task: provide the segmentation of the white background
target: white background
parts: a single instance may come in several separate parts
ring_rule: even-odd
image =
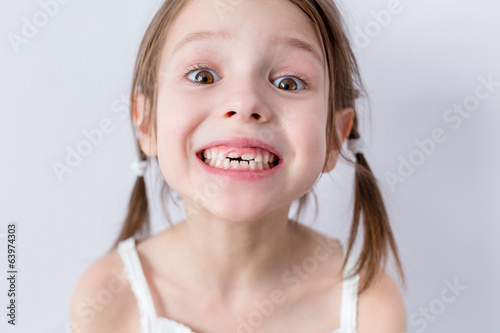
[[[343,6],[371,101],[370,108],[361,110],[364,115],[363,135],[368,146],[367,158],[380,182],[406,271],[408,287],[404,292],[409,332],[500,332],[500,323],[493,318],[500,313],[500,246],[496,241],[500,235],[499,190],[500,86],[455,129],[442,117],[453,105],[471,101],[482,77],[500,81],[500,1],[496,0],[400,0],[400,9],[386,25],[378,24],[373,13],[388,9],[389,1],[350,0]],[[14,328],[6,324],[7,295],[5,239],[0,239],[0,332],[63,333],[69,320],[69,302],[76,281],[87,266],[103,254],[111,245],[121,225],[135,177],[129,166],[136,158],[126,101],[136,54],[142,36],[160,2],[151,0],[69,1],[16,51],[8,40],[9,33],[20,34],[26,19],[30,21],[42,10],[38,1],[2,1],[0,5],[0,95],[2,120],[0,124],[1,159],[0,168],[0,236],[5,236],[8,222],[16,222],[18,230],[18,325]],[[332,236],[345,239],[349,227],[353,180],[352,168],[343,163],[328,176],[323,177],[316,190],[319,201],[319,216],[313,224],[311,210],[302,221]],[[85,137],[82,131],[94,129],[107,117],[113,129],[74,170],[59,181],[51,166],[54,161],[64,163],[68,146],[74,149]],[[447,138],[403,181],[391,188],[385,177],[388,171],[397,174],[401,160],[419,154],[415,140],[429,139],[436,128],[441,128]],[[455,280],[466,288],[451,302],[445,303],[440,300],[447,283]],[[157,231],[167,226],[156,211],[153,223]],[[433,319],[427,319],[419,312],[428,307]],[[358,31],[372,35],[363,39]]]

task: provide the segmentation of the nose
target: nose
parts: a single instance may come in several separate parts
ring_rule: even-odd
[[[234,120],[234,121],[251,122],[264,123],[269,122],[272,118],[272,113],[269,99],[266,95],[266,87],[262,80],[259,80],[255,78],[250,79],[250,74],[247,74],[245,79],[234,80],[233,82],[227,82],[227,87],[223,93],[227,96],[222,104],[218,109],[222,117]]]

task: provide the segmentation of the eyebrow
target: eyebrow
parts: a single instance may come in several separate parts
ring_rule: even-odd
[[[304,51],[311,55],[322,64],[324,64],[322,57],[318,53],[313,46],[306,42],[302,40],[291,36],[275,35],[269,39],[268,44],[274,47],[288,47]],[[188,44],[198,41],[222,40],[231,38],[231,33],[227,31],[202,31],[189,34],[178,43],[173,49],[172,54]]]

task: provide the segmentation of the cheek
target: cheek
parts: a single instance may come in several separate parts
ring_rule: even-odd
[[[311,189],[323,169],[324,159],[325,161],[326,141],[324,135],[325,130],[323,125],[317,118],[307,117],[299,117],[287,130],[294,155],[290,161],[290,175],[293,179],[293,186],[300,195],[297,198],[301,196]]]
[[[309,169],[311,167],[313,172],[320,172],[326,156],[326,120],[317,112],[311,112],[306,116],[297,117],[293,123],[293,128],[290,128],[290,135],[293,135],[293,142],[297,149],[297,153],[302,155],[298,156],[300,164],[306,163]]]
[[[204,104],[198,100],[194,99],[192,95],[186,94],[173,87],[167,86],[163,86],[158,97],[157,112],[159,139],[158,144],[164,147],[163,151],[176,151],[177,156],[186,156],[187,140],[188,137],[198,123],[202,112],[201,108]]]
[[[193,103],[192,99],[185,98],[180,94],[163,94],[158,97],[157,112],[158,139],[157,143],[158,147],[158,159],[161,170],[164,177],[167,182],[174,190],[179,191],[179,185],[176,180],[181,179],[186,171],[185,167],[189,160],[195,157],[193,147],[191,147],[188,138],[197,124],[196,113],[197,104]],[[193,156],[187,156],[192,153]]]

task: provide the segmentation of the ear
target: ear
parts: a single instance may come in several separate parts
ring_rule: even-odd
[[[335,112],[336,134],[339,140],[341,147],[345,140],[350,133],[352,128],[355,114],[353,107],[349,107]],[[330,172],[335,166],[338,159],[339,151],[335,147],[334,143],[332,141],[330,144],[331,149],[328,160],[322,172],[326,173]]]
[[[149,100],[145,98],[144,94],[141,92],[136,92],[133,102],[133,116],[134,122],[138,129],[140,146],[145,155],[149,157],[153,157],[157,156],[157,152],[156,135],[155,130],[150,127],[150,114],[151,110]]]

